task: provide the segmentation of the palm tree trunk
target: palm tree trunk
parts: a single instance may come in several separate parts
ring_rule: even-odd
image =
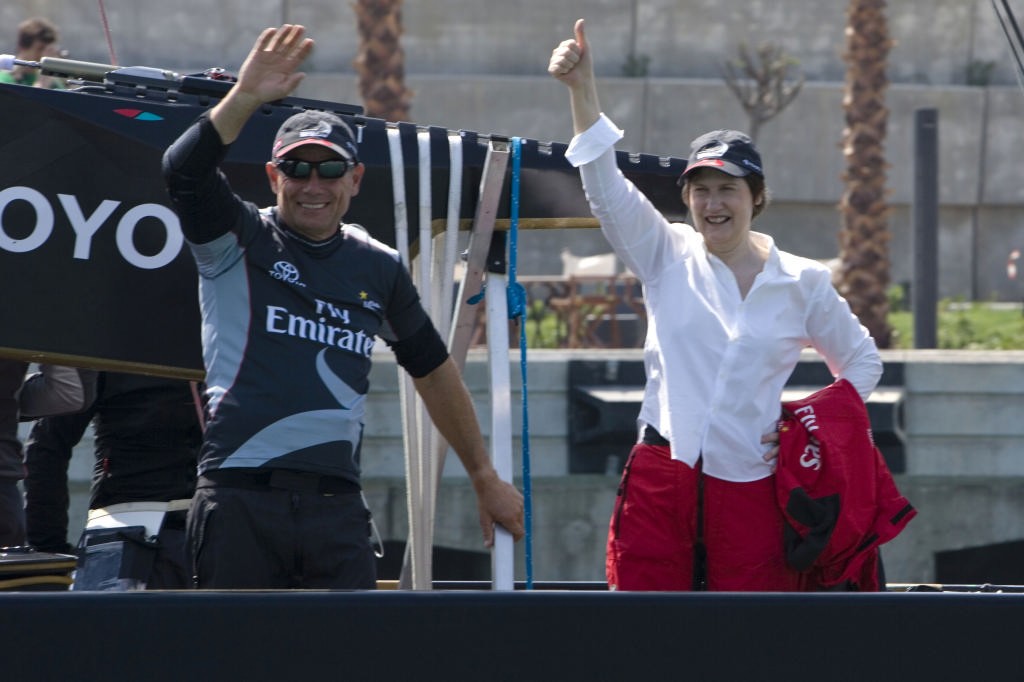
[[[404,53],[400,45],[402,30],[402,0],[355,0],[353,4],[357,19],[357,24],[360,41],[358,53],[353,63],[358,76],[358,81],[366,115],[391,121],[408,121],[412,93],[404,84]]]
[[[892,44],[888,31],[884,0],[850,0],[847,12],[846,49],[847,77],[843,104],[846,124],[843,134],[843,151],[846,167],[843,177],[846,187],[839,205],[841,216],[839,269],[835,274],[835,283],[840,292],[849,302],[854,313],[871,333],[880,348],[890,348],[892,332],[888,322],[889,308],[887,294],[890,277],[888,214],[884,144],[888,117],[884,96],[887,88],[887,57]]]

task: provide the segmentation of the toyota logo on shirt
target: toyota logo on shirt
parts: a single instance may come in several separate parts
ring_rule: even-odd
[[[285,282],[305,286],[299,280],[299,271],[293,264],[286,261],[278,261],[273,265],[273,269],[270,273],[272,277]]]

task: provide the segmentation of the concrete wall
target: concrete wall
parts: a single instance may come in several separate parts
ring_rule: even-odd
[[[544,74],[551,48],[568,35],[575,17],[587,16],[606,110],[627,132],[620,149],[683,156],[693,136],[712,127],[748,128],[743,109],[720,80],[719,64],[734,57],[739,43],[779,42],[799,61],[809,80],[795,102],[759,135],[775,203],[757,225],[775,236],[782,247],[815,258],[829,259],[838,253],[836,206],[843,192],[842,105],[844,3],[801,0],[718,2],[707,0],[569,0],[565,2],[484,3],[459,0],[404,4],[407,81],[415,93],[411,118],[424,124],[566,142],[572,133],[564,88]],[[892,282],[912,280],[913,114],[920,107],[936,107],[939,113],[939,293],[946,298],[1019,300],[1021,285],[1005,276],[1008,252],[1024,245],[1024,195],[1020,190],[1024,105],[1009,59],[1009,50],[990,4],[983,0],[899,0],[886,9],[895,45],[890,55],[889,126],[888,140]],[[361,102],[350,66],[358,46],[349,3],[282,0],[160,3],[144,0],[132,3],[105,3],[117,63],[159,66],[190,73],[215,65],[236,70],[260,28],[285,21],[305,23],[320,41],[300,95],[338,102]],[[76,59],[112,62],[96,4],[18,0],[0,6],[0,25],[13,29],[22,17],[38,13],[54,18],[64,30],[64,44]],[[522,241],[521,274],[560,273],[559,252],[564,245],[580,256],[608,251],[607,243],[595,230],[547,231]],[[992,87],[967,87],[964,74],[969,63],[993,61]],[[651,56],[650,78],[622,78],[621,66],[630,53]],[[1016,10],[1024,19],[1024,2]]]
[[[905,363],[904,422],[907,470],[896,476],[898,487],[920,512],[903,533],[883,549],[889,582],[928,582],[934,580],[934,553],[1024,539],[1024,427],[1018,415],[1024,414],[1024,352],[887,351],[884,360]],[[533,351],[527,356],[531,463],[534,494],[534,569],[537,580],[602,580],[605,536],[618,482],[617,476],[565,474],[568,470],[568,440],[567,359],[640,360],[640,351]],[[467,549],[478,547],[473,498],[457,465],[448,464],[446,483],[439,502],[436,544]],[[399,539],[407,532],[402,481],[378,479],[372,483],[373,496],[388,509],[387,518]],[[486,432],[489,415],[485,359],[478,357],[468,365],[467,376]],[[511,369],[513,378],[512,413],[513,452],[521,452],[517,363]],[[372,401],[382,398],[390,405],[392,368],[379,362]],[[378,456],[369,442],[364,454],[368,474]],[[513,471],[522,471],[518,458]]]
[[[846,70],[843,60],[846,2],[818,2],[814,0],[747,0],[741,3],[706,0],[528,0],[512,3],[486,3],[475,0],[433,0],[403,3],[404,46],[409,74],[466,74],[529,75],[544,71],[551,48],[570,34],[575,18],[586,17],[599,73],[618,76],[629,54],[648,56],[651,76],[718,78],[722,62],[736,57],[738,45],[775,42],[796,58],[811,81],[842,81]],[[352,4],[320,0],[181,0],[171,3],[154,0],[103,3],[117,63],[189,70],[212,66],[237,67],[261,28],[285,22],[305,24],[320,42],[309,69],[319,72],[347,72],[359,46]],[[991,81],[1009,86],[1015,83],[1009,52],[991,5],[987,0],[897,0],[886,9],[892,39],[890,78],[894,81],[937,85],[964,84],[969,63],[996,62]],[[50,0],[8,0],[0,9],[1,40],[13,44],[17,21],[36,14],[50,17],[62,28],[64,45],[76,59],[112,62],[99,4]],[[1024,5],[1014,0],[1017,17],[1024,15]]]
[[[885,353],[885,360],[905,363],[904,427],[906,436],[906,472],[896,476],[898,486],[920,512],[905,531],[883,549],[889,582],[934,582],[934,553],[1024,539],[1024,386],[1024,352],[907,351]],[[528,398],[533,499],[534,575],[537,580],[602,580],[605,536],[618,482],[617,475],[569,474],[567,359],[640,360],[639,351],[531,351],[528,357]],[[396,412],[397,370],[387,352],[378,355],[373,372],[363,459],[367,497],[384,539],[404,541],[408,533],[401,424]],[[458,459],[449,454],[438,500],[435,543],[439,546],[482,551],[473,494]],[[71,470],[73,501],[72,541],[82,526],[92,457],[90,441],[77,446]],[[465,373],[485,432],[489,436],[490,408],[487,359],[482,351],[473,350]],[[521,401],[518,361],[514,354],[511,368],[514,469],[521,485]],[[523,545],[517,545],[518,577],[524,576]]]

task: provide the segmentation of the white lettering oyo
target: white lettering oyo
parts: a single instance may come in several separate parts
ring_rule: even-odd
[[[13,253],[23,253],[31,251],[37,248],[47,240],[52,232],[54,224],[54,212],[44,195],[33,189],[25,187],[11,187],[0,191],[0,248]],[[9,204],[18,200],[26,202],[31,205],[35,212],[36,222],[32,230],[25,239],[14,239],[10,237],[4,228],[2,219],[4,211]]]
[[[156,204],[143,204],[128,210],[118,223],[116,233],[116,243],[121,254],[129,263],[141,269],[157,269],[171,263],[180,251],[184,240],[176,214],[166,207]],[[145,256],[137,251],[132,238],[139,223],[143,218],[155,218],[165,226],[165,242],[162,250],[151,256]]]
[[[115,229],[115,243],[122,257],[130,264],[141,269],[158,269],[172,262],[179,254],[185,241],[177,215],[170,209],[160,204],[146,203],[131,208],[121,217]],[[0,190],[0,249],[15,253],[25,253],[35,250],[44,244],[53,232],[55,224],[55,209],[45,195],[31,187],[15,186]],[[103,200],[91,214],[86,217],[76,196],[58,193],[57,198],[75,235],[73,258],[87,261],[90,257],[93,238],[122,203],[114,200]],[[15,201],[27,202],[35,214],[35,221],[26,237],[19,239],[12,238],[6,229],[3,221],[5,209]],[[135,246],[134,237],[141,221],[151,218],[162,224],[165,242],[158,253],[148,256],[140,253]]]
[[[71,195],[58,194],[58,198],[68,217],[72,228],[76,234],[74,253],[74,258],[78,259],[87,260],[90,255],[92,237],[121,202],[104,200],[97,208],[89,218],[85,217],[75,197]]]

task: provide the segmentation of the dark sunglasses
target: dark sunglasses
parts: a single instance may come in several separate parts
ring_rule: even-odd
[[[276,167],[289,178],[296,179],[305,179],[310,177],[312,170],[316,169],[318,176],[322,179],[335,179],[343,177],[355,164],[350,161],[342,159],[333,159],[316,162],[303,161],[292,159],[280,159],[275,162]]]

